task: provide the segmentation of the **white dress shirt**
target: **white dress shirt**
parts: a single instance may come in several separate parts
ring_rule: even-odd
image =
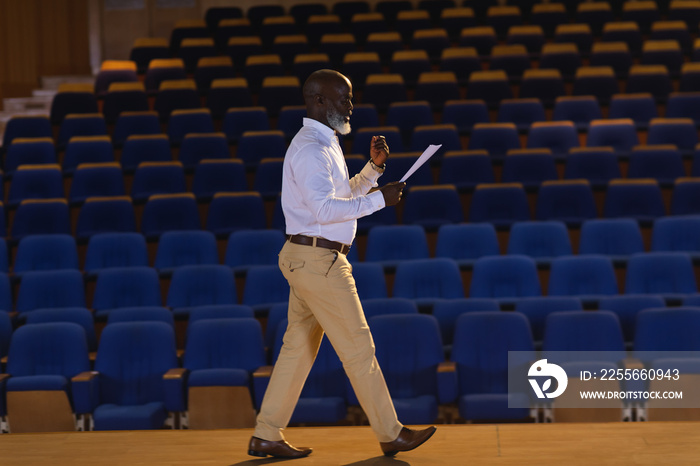
[[[379,190],[367,195],[370,189],[377,186],[376,181],[380,175],[368,162],[360,172],[350,180],[343,152],[333,129],[313,119],[304,118],[302,127],[291,142],[284,159],[281,203],[286,223],[286,233],[318,237],[351,245],[354,239],[357,225],[356,219],[370,214],[385,207],[383,195]]]

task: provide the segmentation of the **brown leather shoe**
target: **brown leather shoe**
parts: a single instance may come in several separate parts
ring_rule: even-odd
[[[284,440],[278,441],[271,441],[265,440],[255,437],[251,437],[248,454],[252,456],[261,457],[272,456],[278,458],[300,458],[308,456],[312,451],[312,449],[304,447],[300,449],[294,447]]]
[[[399,452],[413,450],[425,442],[433,435],[436,430],[436,426],[431,426],[431,427],[418,431],[403,427],[397,439],[391,442],[380,442],[380,444],[385,456],[394,456]]]

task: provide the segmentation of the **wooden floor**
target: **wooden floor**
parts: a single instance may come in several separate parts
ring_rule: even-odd
[[[423,446],[411,452],[401,453],[394,459],[383,457],[370,427],[337,427],[291,428],[286,431],[287,440],[294,445],[314,447],[311,457],[292,461],[294,465],[392,465],[565,465],[695,465],[700,464],[700,423],[658,422],[651,423],[561,424],[440,425],[435,435]],[[28,465],[150,465],[262,465],[283,460],[253,458],[247,455],[247,445],[252,429],[207,431],[161,431],[18,434],[0,435],[0,466]]]

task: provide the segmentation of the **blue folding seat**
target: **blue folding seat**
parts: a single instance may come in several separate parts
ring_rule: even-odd
[[[535,358],[534,345],[529,324],[526,317],[519,313],[507,313],[496,311],[484,311],[463,313],[456,322],[451,358],[456,364],[458,383],[458,398],[460,418],[478,421],[486,420],[523,419],[530,416],[529,398],[521,392],[510,394],[508,381],[509,367],[515,371],[525,371]],[[512,359],[507,356],[511,352],[518,356]],[[493,338],[494,333],[501,336],[497,339]]]
[[[174,328],[174,317],[172,312],[166,308],[158,306],[137,306],[133,307],[124,307],[111,310],[108,315],[106,325],[111,325],[116,323],[129,322],[138,322],[149,321],[162,322]]]
[[[3,147],[8,148],[16,138],[53,138],[53,132],[49,118],[45,116],[35,115],[18,115],[12,117],[7,121],[3,135]]]
[[[486,150],[476,150],[472,151],[447,151],[441,160],[438,181],[439,184],[450,184],[455,186],[459,192],[473,191],[476,185],[483,183],[491,183],[495,182],[494,171],[491,158]]]
[[[188,265],[213,264],[218,264],[218,253],[215,236],[211,232],[198,230],[193,231],[170,231],[163,233],[159,239],[154,264],[154,266],[161,275],[165,274],[169,275],[177,267]]]
[[[672,251],[685,252],[691,255],[693,259],[700,258],[700,218],[693,216],[671,216],[659,218],[654,222],[652,233],[651,251]]]
[[[226,135],[230,142],[235,142],[247,131],[266,131],[270,129],[268,116],[264,107],[243,107],[241,108],[230,108],[226,113],[222,125],[222,130]]]
[[[464,313],[480,311],[499,311],[499,305],[497,300],[486,298],[460,298],[454,299],[441,300],[435,303],[431,314],[437,319],[440,328],[443,345],[448,355],[452,346],[454,333],[457,319]]]
[[[364,50],[367,52],[377,53],[379,56],[381,64],[385,66],[389,65],[394,52],[399,51],[404,49],[404,45],[400,34],[396,31],[387,31],[385,32],[373,32],[368,34],[364,43]],[[361,43],[361,38],[357,41]],[[364,84],[368,84],[366,80]]]
[[[462,95],[455,73],[451,71],[438,71],[436,72],[431,71],[427,72],[423,72],[419,75],[414,94],[414,100],[424,100],[428,101],[434,110],[441,110],[447,102],[461,99]]]
[[[676,180],[671,201],[670,215],[691,215],[700,214],[700,202],[698,202],[700,191],[700,182],[695,178],[682,178]]]
[[[273,77],[273,76],[264,78],[259,94],[258,104],[266,108],[268,115],[275,117],[283,106],[298,105],[303,105],[301,86],[299,78],[292,76]]]
[[[131,194],[135,202],[145,202],[150,196],[158,194],[171,194],[184,193],[187,191],[183,166],[181,162],[169,161],[171,162],[143,162],[139,164],[135,172],[131,189]]]
[[[6,314],[12,312],[13,308],[13,302],[10,279],[6,272],[0,272],[0,309],[4,310]]]
[[[444,72],[453,72],[459,84],[465,84],[473,71],[482,71],[481,62],[477,50],[473,47],[450,47],[442,50],[439,62],[439,71]]]
[[[355,280],[358,295],[361,300],[372,299],[387,298],[387,284],[384,270],[381,264],[373,262],[353,262],[353,276]]]
[[[399,74],[373,74],[367,76],[362,97],[362,103],[367,103],[374,104],[377,109],[380,113],[386,111],[391,103],[405,101],[409,100],[407,94],[407,88],[403,77]]]
[[[437,322],[433,316],[414,314],[377,315],[370,320],[376,347],[376,358],[381,366],[400,422],[421,424],[434,422],[438,414],[438,404],[448,402],[437,368],[444,360],[443,347]],[[411,352],[410,347],[419,350]]]
[[[209,33],[207,29],[207,25],[203,19],[183,19],[176,22],[170,34],[170,44],[169,46],[172,56],[179,56],[182,52],[183,42],[188,39],[192,39],[205,38],[209,37]]]
[[[665,102],[668,96],[673,90],[671,75],[665,65],[643,64],[638,65],[633,65],[630,69],[629,75],[627,79],[626,93],[651,93],[658,102]],[[680,90],[684,90],[682,86]]]
[[[255,5],[247,11],[246,15],[255,28],[259,28],[263,23],[266,18],[271,17],[285,16],[285,10],[283,6],[277,5]]]
[[[367,238],[366,252],[364,260],[368,262],[379,262],[383,267],[395,268],[400,261],[416,259],[425,259],[429,258],[428,242],[424,228],[418,225],[388,225],[386,226],[376,226],[370,229]]]
[[[365,83],[368,76],[382,73],[382,66],[378,52],[348,52],[343,57],[341,70],[350,79],[353,84],[353,88],[359,89],[363,89]]]
[[[228,238],[224,260],[224,264],[232,268],[235,273],[245,272],[250,266],[259,265],[275,265],[278,259],[278,255],[285,241],[285,234],[278,230],[266,229],[264,230],[242,230],[234,231]]]
[[[502,301],[512,301],[518,298],[530,296],[538,296],[542,294],[535,261],[529,257],[521,255],[483,256],[475,261],[469,293],[470,298],[493,298]]]
[[[408,102],[397,102],[389,105],[386,116],[386,126],[397,126],[401,133],[406,146],[410,141],[411,136],[414,130],[417,126],[428,125],[434,125],[435,123],[432,111],[428,102],[423,100]]]
[[[80,164],[89,163],[106,163],[115,161],[113,146],[109,136],[76,136],[72,137],[66,146],[63,161],[63,170],[64,174],[72,174]]]
[[[210,88],[207,94],[206,107],[210,109],[214,119],[219,119],[223,118],[227,115],[227,111],[232,108],[243,108],[253,106],[252,92],[246,79],[242,78],[231,78],[227,79],[215,79],[212,83]]]
[[[542,27],[538,25],[514,25],[508,28],[506,42],[511,45],[520,44],[525,46],[529,54],[539,54],[540,51],[545,42],[545,36]]]
[[[229,160],[231,156],[226,135],[220,132],[218,133],[190,133],[186,135],[182,141],[178,154],[178,159],[183,165],[186,171],[193,171],[202,160]]]
[[[575,19],[577,23],[584,23],[590,25],[593,33],[597,35],[602,31],[603,25],[614,20],[614,15],[610,3],[606,2],[594,2],[596,3],[582,4],[578,4],[576,10]]]
[[[104,269],[123,267],[145,267],[149,265],[146,243],[144,236],[139,233],[131,232],[115,232],[113,233],[101,233],[91,236],[88,241],[85,262],[83,269],[89,277]]]
[[[575,256],[555,258],[551,263],[548,291],[548,296],[575,296],[586,302],[596,302],[603,296],[616,295],[619,291],[612,260],[608,257],[601,255],[581,253]]]
[[[2,396],[7,398],[8,422],[13,433],[51,431],[67,431],[76,429],[76,418],[85,413],[86,403],[75,398],[73,379],[90,370],[87,343],[84,329],[78,324],[66,322],[54,322],[22,326],[14,332],[9,350],[7,372],[10,376],[3,385]],[[43,405],[40,411],[43,415],[37,418],[36,414],[38,405]]]
[[[328,53],[301,53],[293,56],[292,73],[299,81],[299,83],[304,83],[309,76],[315,71],[319,69],[329,69],[333,67]],[[342,57],[336,57],[341,61],[342,61]]]
[[[404,152],[404,147],[403,142],[399,128],[395,126],[382,126],[378,127],[364,127],[357,130],[354,136],[352,144],[352,154],[361,154],[367,158],[370,158],[370,149],[372,136],[381,135],[385,137],[387,144],[392,152]],[[428,147],[426,144],[421,151]]]
[[[432,62],[435,63],[440,59],[442,53],[445,49],[449,48],[451,44],[447,30],[443,28],[429,28],[427,29],[419,29],[414,31],[410,43],[410,48],[413,50],[425,50],[428,54]]]
[[[590,122],[594,120],[602,119],[602,113],[600,104],[595,96],[590,95],[586,96],[562,96],[557,98],[555,104],[552,117],[554,121],[568,120],[573,122],[579,130],[588,129]]]
[[[168,129],[167,134],[171,144],[178,146],[189,133],[214,133],[214,126],[211,111],[205,108],[195,108],[193,109],[183,109],[173,110],[168,121]]]
[[[245,166],[241,160],[204,159],[196,165],[192,183],[192,191],[199,200],[206,200],[210,199],[218,192],[229,192],[246,191],[248,187],[246,176]]]
[[[639,225],[635,220],[627,218],[617,219],[594,219],[585,221],[581,227],[579,247],[579,254],[585,255],[592,254],[605,255],[616,261],[626,260],[630,255],[644,251],[644,246],[641,231]]]
[[[612,67],[606,66],[582,66],[577,69],[574,79],[572,92],[573,96],[591,95],[595,96],[602,105],[607,104],[612,96],[620,92],[619,85]],[[627,89],[628,93],[631,90]]]
[[[254,178],[253,187],[254,191],[259,192],[264,199],[274,199],[280,194],[282,187],[283,158],[263,158],[256,169]]]
[[[434,258],[430,259],[417,259],[399,262],[396,269],[393,296],[406,298],[414,300],[419,307],[432,306],[436,300],[443,299],[461,298],[465,296],[458,265],[454,260],[446,258]]]
[[[3,237],[0,241],[0,273],[7,273],[9,270],[9,251],[7,246],[7,242]],[[0,299],[0,310],[3,310],[2,304],[2,299]]]
[[[579,22],[572,24],[561,24],[556,27],[554,35],[554,42],[559,44],[566,43],[573,43],[580,52],[582,56],[587,56],[589,53],[593,43],[593,33],[589,24]]]
[[[658,182],[652,179],[622,180],[617,179],[610,182],[606,193],[603,209],[603,216],[609,218],[630,217],[644,223],[649,222],[656,218],[666,216],[666,209]]]
[[[248,268],[246,273],[245,284],[243,292],[242,303],[251,306],[256,312],[260,312],[266,314],[272,305],[279,302],[287,302],[289,298],[290,289],[287,281],[282,274],[278,264],[273,265],[254,265]]]
[[[533,191],[538,190],[541,184],[546,181],[556,180],[558,176],[555,164],[555,160],[550,149],[546,148],[539,149],[515,149],[509,151],[503,161],[501,181],[505,183],[517,182],[522,184],[526,190]]]
[[[594,358],[598,360],[606,360],[614,364],[621,362],[626,356],[622,331],[618,317],[612,312],[603,310],[594,312],[580,311],[567,312],[554,312],[547,317],[543,342],[543,353],[556,359],[557,352],[567,352],[566,356],[558,360],[564,362],[591,360],[585,358]],[[593,355],[587,354],[582,355],[578,352],[593,352]]]
[[[142,74],[148,70],[151,60],[156,59],[166,59],[170,57],[169,45],[167,39],[160,37],[144,37],[135,39],[129,54],[129,59],[137,64],[137,73]]]
[[[633,355],[646,355],[645,359],[658,355],[657,357],[664,357],[664,352],[683,352],[698,351],[699,347],[696,336],[700,323],[700,309],[692,307],[667,307],[646,309],[638,313],[635,330],[634,349]],[[648,362],[643,359],[642,362]]]
[[[586,140],[586,146],[590,147],[605,146],[612,146],[619,155],[628,153],[634,146],[639,144],[639,142],[634,123],[631,119],[627,118],[620,119],[594,120],[590,124]]]
[[[478,184],[473,195],[469,209],[469,222],[490,222],[498,229],[508,228],[513,223],[517,221],[526,221],[531,219],[530,209],[524,187],[519,183]]]
[[[127,141],[129,137],[139,135],[157,135],[161,133],[160,123],[156,112],[147,111],[145,112],[122,112],[116,122],[112,136],[113,143],[116,147],[120,147]]]
[[[554,312],[575,311],[583,311],[583,306],[581,301],[578,297],[570,296],[538,296],[536,297],[527,297],[517,300],[515,306],[515,311],[521,313],[526,316],[531,328],[534,340],[539,347],[541,345],[545,331],[545,323],[548,316]]]
[[[351,118],[352,132],[353,137],[357,135],[358,131],[363,128],[374,127],[379,127],[379,115],[376,107],[372,104],[356,104],[354,106],[353,113]]]
[[[469,223],[467,224],[444,224],[438,230],[435,257],[449,258],[455,260],[460,267],[471,267],[476,259],[484,256],[499,255],[500,251],[496,231],[493,225],[489,223]]]
[[[204,305],[237,304],[237,295],[232,270],[226,265],[189,265],[176,268],[173,273],[167,295],[166,302],[167,306],[173,309],[176,315],[181,314],[186,314],[190,308]]]
[[[288,37],[294,35],[299,35],[299,30],[292,16],[284,14],[279,16],[269,16],[264,18],[258,29],[258,32],[263,42],[263,45],[274,50],[274,46],[278,37]],[[276,50],[274,53],[278,53]]]
[[[84,286],[81,272],[77,270],[46,270],[27,272],[23,275],[15,305],[15,310],[20,313],[29,312],[36,309],[72,307],[86,307]]]
[[[324,5],[318,3],[309,5],[295,5],[290,8],[290,15],[294,16],[296,23],[300,25],[302,29],[306,34],[312,47],[318,46],[321,39],[324,35],[334,33],[343,29],[339,17],[333,14],[329,14],[328,8]],[[298,12],[302,9],[308,10],[301,13]]]
[[[458,7],[453,4],[451,6],[447,6],[442,10],[438,19],[434,18],[434,22],[447,30],[450,38],[453,42],[459,39],[461,31],[467,28],[472,28],[477,26],[477,22],[473,8],[465,7]],[[442,3],[438,1],[431,1],[425,6],[419,6],[430,11],[431,6]]]
[[[212,232],[219,237],[227,237],[234,231],[250,229],[265,229],[267,225],[267,221],[262,196],[256,192],[241,192],[239,193],[216,193],[211,201],[206,222],[206,229]]]
[[[268,77],[280,77],[285,75],[285,69],[282,63],[281,57],[277,54],[265,54],[263,55],[252,55],[247,57],[243,73],[251,92],[256,93],[260,91],[264,79]]]
[[[154,59],[149,62],[147,72],[146,70],[144,81],[147,93],[153,95],[158,92],[162,82],[169,80],[185,80],[187,76],[182,59],[176,58],[164,58],[162,59]]]
[[[553,69],[559,71],[561,77],[565,80],[569,81],[574,78],[578,68],[582,66],[581,54],[577,45],[571,42],[563,43],[547,43],[542,47],[540,55],[540,69],[547,70]]]
[[[524,71],[530,68],[530,59],[525,46],[520,44],[513,45],[496,45],[492,47],[490,57],[490,70],[501,70],[505,71],[508,77],[511,82],[520,82]]]
[[[554,220],[563,222],[570,226],[578,226],[584,221],[597,217],[597,209],[590,183],[584,179],[561,180],[543,182],[538,191],[537,200],[535,208],[535,219],[543,221]]]
[[[71,139],[76,136],[103,136],[108,134],[105,120],[102,114],[98,113],[92,113],[74,114],[72,113],[65,116],[60,125],[59,133],[57,139],[57,146],[58,150],[63,150]]]
[[[700,7],[694,2],[677,2],[672,5],[669,4],[668,17],[668,21],[681,21],[685,23],[685,27],[691,31],[689,32],[697,32],[698,28],[698,22],[700,22]]]
[[[206,58],[216,57],[218,53],[212,38],[208,37],[204,37],[200,38],[186,38],[182,40],[178,54],[179,57],[183,60],[185,67],[185,71],[188,73],[194,73],[200,60]]]
[[[685,154],[692,153],[699,141],[695,122],[689,118],[655,118],[650,121],[647,139],[647,144],[651,145],[658,144],[672,144]]]
[[[487,25],[482,26],[478,25],[477,26],[464,28],[460,32],[458,40],[458,45],[461,47],[472,47],[476,49],[480,56],[484,57],[490,55],[492,48],[498,44],[495,28],[494,30],[493,26]]]
[[[43,234],[71,234],[70,214],[67,201],[64,199],[26,199],[21,202],[16,211],[10,230],[10,236],[14,241],[28,235]]]
[[[166,80],[161,83],[156,94],[154,105],[154,109],[158,114],[161,122],[168,122],[170,116],[174,111],[178,110],[197,109],[201,107],[200,100],[194,80],[188,79],[180,80]]]
[[[113,309],[131,307],[162,306],[160,287],[158,275],[155,269],[147,266],[135,266],[133,267],[118,267],[102,269],[97,272],[97,276],[92,306],[96,311],[96,317],[101,318],[107,317]]]
[[[510,230],[506,254],[524,255],[531,257],[541,264],[549,264],[555,257],[573,255],[571,243],[568,232],[564,223],[560,221],[539,221],[535,222],[517,222],[513,224]]]
[[[380,315],[409,314],[416,314],[419,312],[415,303],[409,299],[394,297],[392,298],[378,298],[366,299],[361,302],[366,319],[368,320],[375,316]]]
[[[432,186],[415,186],[409,189],[403,212],[403,224],[421,225],[428,230],[436,230],[441,225],[448,223],[459,223],[464,221],[464,215],[459,195],[455,187],[451,185],[436,185]]]
[[[56,125],[61,123],[68,114],[93,114],[98,112],[98,107],[93,85],[88,83],[83,84],[79,83],[64,83],[59,85],[58,92],[52,99],[50,111],[50,119],[52,124]]]
[[[456,100],[446,102],[442,112],[442,123],[455,125],[459,133],[463,134],[471,132],[474,125],[478,123],[489,123],[490,119],[488,107],[483,100]]]
[[[411,139],[410,150],[417,152],[422,152],[430,145],[442,144],[442,147],[432,156],[439,160],[446,151],[462,150],[463,149],[459,134],[455,126],[451,124],[443,124],[434,125],[421,125],[415,127]]]
[[[527,140],[527,148],[531,149],[538,148],[546,148],[550,149],[553,156],[558,159],[565,158],[571,149],[580,145],[576,127],[572,121],[553,121],[549,122],[543,121],[532,123],[529,128]]]
[[[497,121],[498,123],[510,122],[515,123],[519,131],[526,131],[533,123],[543,121],[546,119],[544,107],[541,101],[536,98],[522,98],[518,99],[508,99],[502,100],[498,108]]]
[[[277,129],[283,131],[286,139],[290,141],[303,126],[303,120],[306,116],[306,106],[296,106],[284,106],[280,108],[277,120]],[[353,115],[355,112],[353,109]]]
[[[622,6],[622,20],[636,22],[643,33],[647,33],[650,32],[652,23],[660,19],[660,12],[656,2],[645,1],[643,2],[624,2]]]
[[[681,151],[677,149],[676,145],[666,143],[661,145],[648,145],[635,147],[630,154],[627,176],[629,178],[649,178],[656,179],[662,187],[672,187],[676,179],[685,176],[685,171]],[[694,125],[692,125],[694,133],[695,131]]]
[[[350,31],[359,44],[365,44],[370,34],[377,33],[386,33],[389,29],[384,16],[381,12],[377,11],[373,12],[365,11],[367,12],[354,12],[350,19],[341,17],[340,18],[342,22],[350,25]]]
[[[131,198],[126,196],[103,198],[87,198],[85,202],[82,206],[79,213],[76,228],[76,238],[80,241],[85,241],[95,234],[113,232],[136,232],[136,226],[135,213]]]
[[[405,43],[409,43],[415,32],[419,30],[429,30],[432,26],[429,13],[425,10],[421,9],[415,9],[408,0],[403,2],[381,2],[377,6],[377,11],[383,14],[388,23],[393,26],[401,35]]]
[[[626,44],[629,50],[635,57],[639,56],[642,47],[643,39],[639,24],[634,21],[607,22],[603,27],[601,38],[601,42],[606,43],[622,42]]]
[[[213,81],[217,79],[232,79],[236,76],[231,57],[225,56],[212,56],[210,57],[204,57],[199,59],[193,76],[200,94],[206,94],[209,90]]]
[[[508,81],[508,77],[505,71],[501,70],[491,70],[487,71],[474,71],[469,77],[466,96],[467,99],[482,99],[493,109],[499,104],[501,100],[513,98],[512,90]]]
[[[696,125],[700,122],[700,106],[700,94],[695,92],[675,92],[670,94],[666,104],[666,118],[689,118],[693,119]]]
[[[609,113],[608,117],[612,119],[630,118],[634,121],[637,128],[642,129],[646,128],[651,120],[658,117],[656,103],[653,97],[649,92],[636,94],[619,94],[613,95],[610,104]]]
[[[263,46],[262,40],[260,36],[255,34],[251,26],[250,21],[246,18],[224,20],[217,29],[215,38],[226,55],[232,59],[236,72],[239,73],[244,70],[245,64],[249,56],[256,56],[264,54],[266,50]]]
[[[26,324],[35,324],[57,322],[68,322],[80,325],[84,330],[87,343],[88,351],[93,352],[97,350],[97,339],[95,331],[94,318],[89,309],[81,307],[69,307],[67,308],[41,309],[35,310],[26,314]],[[8,314],[0,314],[0,321],[3,316]],[[3,351],[0,347],[0,355]]]
[[[190,309],[188,321],[188,333],[190,329],[191,324],[201,320],[211,319],[232,318],[254,318],[254,311],[250,306],[239,304],[229,304],[227,305],[208,305],[198,306]]]
[[[280,158],[285,156],[287,145],[283,132],[278,130],[269,130],[267,131],[246,131],[239,140],[236,155],[239,158],[245,163],[247,167],[253,167],[257,166],[262,158]]]
[[[644,309],[657,308],[661,308],[665,306],[665,300],[659,295],[648,295],[619,295],[604,297],[599,300],[599,309],[614,312],[618,317],[622,329],[625,342],[633,342],[635,335],[636,316]]]
[[[65,197],[64,191],[62,174],[58,165],[50,164],[45,164],[41,165],[22,165],[15,173],[8,194],[8,206],[15,207],[24,200],[33,199],[55,199]]]
[[[402,76],[404,82],[407,86],[411,87],[415,86],[421,73],[431,71],[431,64],[429,56],[425,50],[419,49],[417,50],[401,50],[395,51],[392,55],[389,67],[389,73],[396,74]]]
[[[519,93],[520,99],[529,99],[534,98],[540,100],[544,106],[551,107],[558,98],[566,94],[561,72],[557,69],[526,69],[523,74]]]
[[[474,125],[468,145],[468,150],[475,150],[482,149],[487,150],[492,158],[497,159],[502,159],[510,149],[521,149],[521,142],[515,124],[511,123],[479,123]]]
[[[420,152],[413,152],[399,153],[391,152],[392,164],[388,165],[384,173],[386,179],[400,179],[414,164],[420,156]],[[411,186],[429,186],[434,184],[433,175],[430,164],[424,164],[410,176],[410,180]],[[358,163],[360,170],[367,163],[363,156],[362,164]]]
[[[610,180],[622,177],[617,156],[613,148],[609,147],[592,147],[572,148],[565,160],[564,180],[569,180],[586,179],[594,189],[606,188]]]
[[[16,255],[13,265],[13,272],[16,276],[20,276],[27,272],[47,270],[79,270],[77,245],[73,236],[62,234],[48,234],[46,235],[32,235],[23,237],[17,246]]]
[[[266,364],[261,325],[253,318],[217,318],[189,323],[187,342],[183,367],[188,370],[188,420],[190,428],[235,428],[250,427],[254,422],[255,412],[251,390],[254,371]],[[215,401],[222,394],[237,401],[223,405]]]
[[[162,233],[172,230],[196,230],[201,228],[199,213],[194,195],[191,193],[181,193],[179,194],[155,194],[149,197],[144,207],[141,223],[141,232],[145,235],[147,239],[153,239],[159,237]]]
[[[140,112],[149,111],[149,104],[144,85],[140,82],[117,82],[110,84],[104,96],[102,109],[105,119],[108,123],[115,123],[123,112]]]
[[[614,70],[615,74],[618,78],[624,78],[628,75],[629,70],[633,63],[633,56],[626,42],[600,42],[593,45],[590,58],[590,66],[599,67],[603,66],[610,67]]]
[[[136,430],[161,428],[170,413],[185,411],[184,388],[184,379],[174,371],[178,366],[173,328],[162,322],[123,322],[106,326],[101,336],[95,366],[95,375],[74,389],[84,396],[93,408],[91,412],[95,430]],[[95,400],[88,397],[89,393],[99,393]],[[115,380],[114,384],[108,384],[107,380]]]
[[[649,37],[650,41],[660,42],[665,41],[676,41],[683,54],[691,53],[693,46],[693,40],[687,23],[680,18],[675,19],[677,20],[670,19],[667,21],[657,21],[652,24],[651,33]],[[677,49],[674,47],[670,47],[671,53],[675,54]],[[697,24],[691,26],[691,28],[697,31]],[[687,22],[690,22],[689,17]]]
[[[698,290],[691,258],[689,254],[682,252],[650,252],[648,253],[640,253],[632,255],[627,263],[625,287],[625,294],[659,294],[668,300],[679,300],[686,295],[696,294]]]
[[[678,76],[685,59],[681,45],[675,40],[655,40],[650,38],[643,43],[642,51],[640,61],[640,65],[660,65],[665,67],[671,76]]]

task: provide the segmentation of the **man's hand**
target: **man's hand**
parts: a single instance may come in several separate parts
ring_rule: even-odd
[[[371,158],[375,165],[382,167],[389,155],[389,148],[386,142],[385,136],[373,136],[371,141],[370,154]]]
[[[384,197],[385,205],[390,206],[396,205],[401,199],[402,195],[402,191],[406,184],[405,182],[391,182],[378,189],[382,192]]]

